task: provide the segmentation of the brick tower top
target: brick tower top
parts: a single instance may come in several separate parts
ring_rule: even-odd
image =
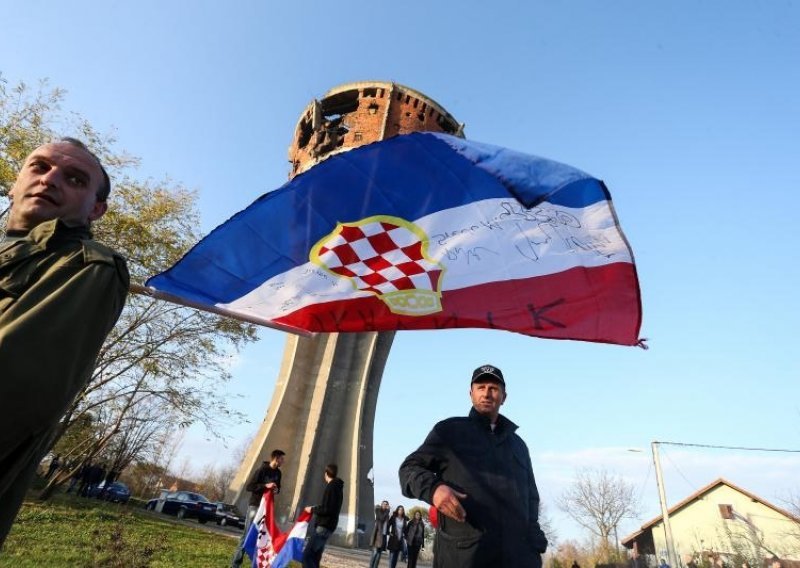
[[[418,131],[442,132],[463,137],[464,124],[456,121],[454,117],[435,101],[417,90],[392,82],[354,82],[335,87],[327,92],[321,100],[314,100],[305,108],[298,121],[288,154],[291,165],[290,178],[308,169],[330,156],[356,147],[402,134]]]

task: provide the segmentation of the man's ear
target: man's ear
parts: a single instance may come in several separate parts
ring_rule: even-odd
[[[17,181],[15,181],[11,188],[9,190],[6,195],[9,201],[13,203],[16,192],[17,186]]]
[[[106,213],[108,206],[106,201],[97,201],[94,205],[88,217],[88,221],[94,221],[100,218]]]

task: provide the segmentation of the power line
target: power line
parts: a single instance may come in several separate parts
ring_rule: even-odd
[[[638,500],[641,501],[643,496],[646,485],[648,482],[653,468],[653,464],[652,459],[649,463],[648,470],[645,478],[639,491]]]
[[[764,448],[745,447],[735,446],[728,446],[705,444],[673,442],[659,441],[654,441],[654,443],[662,445],[684,446],[717,449],[737,450],[770,452],[791,453],[800,453],[800,449],[786,449]]]
[[[665,452],[663,455],[665,455],[667,459],[684,480],[690,488],[694,491],[698,486],[689,480],[686,476],[677,465],[671,458],[670,454]]]

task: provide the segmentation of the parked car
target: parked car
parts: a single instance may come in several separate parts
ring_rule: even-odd
[[[234,526],[240,528],[244,528],[245,522],[245,518],[234,505],[220,502],[216,502],[216,524],[223,526]]]
[[[146,509],[151,510],[165,514],[174,515],[179,519],[190,518],[196,518],[200,524],[204,524],[211,520],[216,520],[216,505],[200,494],[189,491],[177,491],[171,492],[167,490],[162,490],[158,498],[152,499],[145,505]]]
[[[89,492],[89,497],[93,497],[113,502],[118,502],[124,504],[128,502],[131,496],[131,493],[128,487],[122,482],[112,482],[106,487],[106,482],[102,481],[97,485],[92,488]]]

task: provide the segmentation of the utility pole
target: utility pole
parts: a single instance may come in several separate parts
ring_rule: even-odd
[[[671,527],[669,520],[669,516],[659,456],[658,449],[659,442],[653,441],[651,445],[659,494],[663,522],[665,534],[665,538],[669,562],[671,568],[679,568],[675,552]]]

